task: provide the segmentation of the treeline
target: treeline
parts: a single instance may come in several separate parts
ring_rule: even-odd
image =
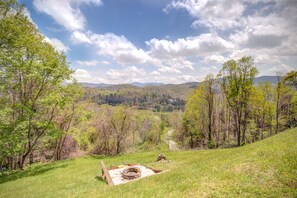
[[[254,80],[255,76],[258,72],[251,57],[243,57],[238,60],[230,60],[225,63],[217,76],[208,75],[203,83],[197,87],[194,93],[189,99],[186,105],[186,108],[182,122],[182,128],[177,135],[178,139],[185,147],[192,148],[214,148],[235,145],[239,146],[265,138],[291,127],[295,127],[297,123],[297,71],[288,72],[285,76],[278,75],[278,82],[275,86],[269,82],[264,82],[254,85]]]

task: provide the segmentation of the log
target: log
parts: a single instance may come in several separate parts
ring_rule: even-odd
[[[103,161],[101,160],[100,162],[102,170],[102,175],[105,180],[106,178],[106,180],[109,185],[114,186],[114,184],[105,165]]]

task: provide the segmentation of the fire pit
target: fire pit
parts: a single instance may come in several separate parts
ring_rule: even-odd
[[[140,168],[136,167],[131,167],[124,169],[122,173],[122,177],[125,179],[131,180],[134,179],[139,178],[141,176],[141,172]]]
[[[107,169],[103,161],[100,161],[102,169],[102,178],[107,181],[108,184],[112,186],[126,183],[127,182],[134,181],[138,179],[154,175],[159,173],[163,171],[157,170],[152,168],[146,167],[142,165],[138,164],[129,164],[116,166],[112,166],[112,168]]]

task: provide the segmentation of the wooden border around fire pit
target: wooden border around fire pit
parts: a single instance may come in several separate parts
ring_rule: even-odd
[[[118,168],[117,166],[113,166],[109,169],[107,169],[103,161],[102,160],[100,161],[102,172],[101,177],[111,186],[115,186],[115,185],[110,174],[109,175],[109,170],[113,170]],[[125,164],[128,166],[132,166],[130,167],[137,166],[142,166],[152,170],[155,174],[158,174],[167,172],[167,170],[160,170],[152,168],[152,167],[139,164]],[[140,179],[138,178],[140,177],[133,179],[130,180],[133,181]]]
[[[102,168],[102,175],[103,179],[105,179],[109,185],[114,186],[114,184],[105,165],[103,161],[101,159],[100,163]]]

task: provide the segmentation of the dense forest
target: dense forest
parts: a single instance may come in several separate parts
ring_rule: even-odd
[[[174,137],[181,149],[207,149],[240,146],[266,138],[297,124],[297,72],[293,71],[286,74],[278,74],[278,82],[274,84],[267,82],[253,84],[258,71],[251,56],[225,62],[217,75],[206,75],[205,80],[194,89],[192,93],[188,90],[160,87],[149,87],[141,90],[133,88],[111,90],[105,89],[84,88],[70,76],[74,71],[70,69],[65,55],[57,51],[52,45],[45,41],[44,37],[24,13],[24,9],[14,1],[1,1],[0,8],[0,162],[1,170],[8,169],[23,169],[25,165],[41,161],[54,161],[87,154],[106,155],[117,155],[121,153],[158,149],[167,149],[165,134],[170,130],[174,129]],[[180,93],[187,90],[187,94]]]
[[[114,106],[117,105],[123,105],[132,106],[138,109],[147,109],[152,110],[158,112],[171,112],[175,110],[184,110],[185,104],[186,103],[185,99],[182,99],[179,97],[174,98],[171,94],[166,94],[166,92],[158,91],[160,90],[155,91],[145,90],[139,89],[141,90],[135,90],[135,88],[126,88],[126,89],[119,91],[114,92],[106,91],[93,90],[93,92],[100,92],[98,93],[91,93],[88,91],[85,92],[85,97],[87,98],[91,96],[93,101],[100,105],[101,104],[106,104]]]

